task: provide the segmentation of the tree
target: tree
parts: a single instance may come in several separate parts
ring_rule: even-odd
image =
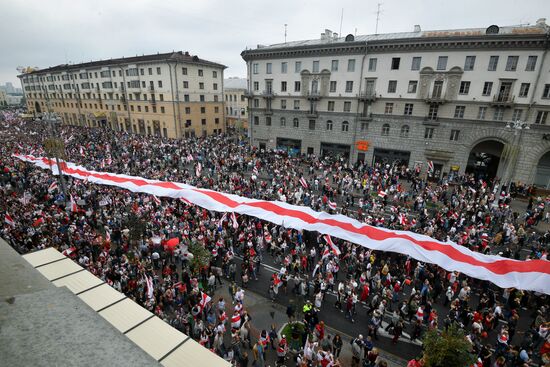
[[[423,342],[424,352],[425,367],[465,367],[470,365],[474,362],[475,357],[471,352],[472,346],[466,338],[463,330],[456,325],[451,325],[448,329],[441,332],[437,329],[431,330],[427,332]]]
[[[211,254],[203,245],[192,240],[188,247],[188,251],[193,255],[191,262],[191,269],[194,274],[199,274],[201,268],[208,266],[210,262]]]

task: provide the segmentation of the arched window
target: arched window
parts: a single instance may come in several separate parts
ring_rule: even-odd
[[[390,131],[390,125],[388,124],[384,124],[382,127],[382,136],[388,136]]]
[[[400,136],[406,138],[410,135],[409,134],[410,129],[408,125],[403,125],[401,128]]]
[[[332,120],[327,120],[326,125],[326,130],[331,131],[333,130],[333,124]]]
[[[294,118],[293,121],[293,127],[295,128],[299,128],[299,122],[298,118]]]
[[[347,121],[343,121],[342,124],[342,130],[343,132],[347,132],[349,129],[349,123]]]
[[[282,127],[286,127],[286,121],[285,117],[281,117],[280,120],[280,126]]]

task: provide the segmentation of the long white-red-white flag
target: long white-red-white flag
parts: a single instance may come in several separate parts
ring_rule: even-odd
[[[9,224],[7,225],[15,226],[15,222],[9,213],[6,213],[5,216],[5,223]]]
[[[173,198],[184,198],[196,205],[212,211],[225,212],[234,212],[259,218],[289,228],[320,232],[376,250],[394,252],[408,255],[420,261],[436,264],[448,271],[458,271],[472,277],[490,281],[503,288],[513,287],[518,289],[531,290],[550,294],[550,261],[542,260],[522,261],[479,253],[451,242],[443,242],[417,233],[374,227],[342,215],[333,215],[323,212],[317,212],[310,208],[276,201],[267,201],[247,198],[200,188],[177,182],[165,182],[120,174],[92,171],[72,163],[64,163],[63,173],[79,179],[87,179],[92,183],[114,186],[132,191]],[[14,155],[19,159],[32,163],[44,169],[53,169],[54,175],[58,172],[54,159],[27,155]]]

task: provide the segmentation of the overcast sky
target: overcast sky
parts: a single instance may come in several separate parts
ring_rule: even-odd
[[[342,7],[344,12],[341,34],[370,34],[375,32],[377,0],[270,0],[24,0],[0,0],[0,37],[1,41],[0,66],[0,83],[10,81],[19,87],[16,66],[36,66],[42,68],[61,64],[177,50],[187,51],[205,59],[218,62],[228,66],[224,76],[245,76],[245,65],[239,53],[247,47],[254,47],[258,44],[268,44],[284,42],[284,23],[288,24],[287,40],[316,39],[325,28],[339,32]],[[378,0],[383,3],[378,33],[412,31],[414,24],[420,24],[423,30],[486,27],[492,24],[507,25],[536,22],[537,18],[550,17],[550,0]]]

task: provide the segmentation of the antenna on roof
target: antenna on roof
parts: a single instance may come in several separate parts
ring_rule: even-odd
[[[285,45],[287,42],[287,25],[285,22],[284,27],[284,33]]]
[[[382,3],[378,3],[377,6],[377,10],[376,15],[377,15],[376,19],[376,23],[375,34],[378,34],[378,28],[379,22],[381,11],[381,7]]]
[[[344,8],[342,8],[341,13],[341,17],[340,24],[339,33],[341,36],[342,32],[342,28],[343,18]]]

